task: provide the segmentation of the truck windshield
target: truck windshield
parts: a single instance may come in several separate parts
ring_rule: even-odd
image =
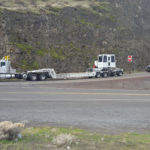
[[[5,62],[1,62],[0,66],[1,64],[1,68],[3,66],[5,66]]]
[[[99,62],[102,62],[102,56],[99,56]]]

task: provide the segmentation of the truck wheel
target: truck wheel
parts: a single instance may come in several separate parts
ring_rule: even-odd
[[[98,71],[96,74],[96,78],[100,78],[101,76],[101,75]]]
[[[109,76],[108,75],[105,71],[102,75],[104,79],[105,78]]]
[[[31,81],[36,81],[37,79],[37,74],[31,74],[30,73],[29,78]]]
[[[28,76],[25,72],[23,75],[22,73],[22,78],[25,80],[27,80]]]
[[[39,77],[40,82],[41,81],[47,80],[45,79],[47,78],[45,74],[39,74],[38,79]]]
[[[124,75],[123,74],[122,70],[121,72],[120,70],[117,75],[120,76]]]

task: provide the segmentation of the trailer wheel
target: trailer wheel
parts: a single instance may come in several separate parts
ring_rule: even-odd
[[[41,81],[47,80],[45,79],[47,78],[45,74],[39,74],[38,79]]]
[[[105,78],[108,77],[108,74],[105,72],[104,71],[102,75],[104,79]]]
[[[100,78],[101,76],[101,75],[98,71],[96,74],[96,78]]]
[[[31,74],[30,73],[29,78],[31,81],[36,81],[37,79],[37,74]]]
[[[120,70],[117,74],[118,76],[122,76],[123,74],[122,70],[121,72]]]

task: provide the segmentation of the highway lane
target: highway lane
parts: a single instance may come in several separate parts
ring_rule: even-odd
[[[59,87],[58,80],[57,83],[46,82],[46,84],[42,83],[18,82],[11,83],[7,82],[0,83],[0,121],[6,120],[17,121],[24,121],[31,125],[47,125],[68,126],[72,126],[94,130],[97,130],[101,132],[110,132],[112,133],[129,131],[144,132],[150,131],[150,90],[135,90],[113,89],[89,89],[85,87],[83,88],[78,87],[74,88],[67,85],[68,83],[63,87]],[[53,85],[57,84],[57,86]]]

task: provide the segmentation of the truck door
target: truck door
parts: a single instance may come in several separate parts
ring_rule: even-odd
[[[114,68],[116,67],[115,55],[111,55],[111,67]]]
[[[103,68],[107,68],[108,66],[108,56],[107,55],[103,55]]]
[[[0,63],[0,73],[6,73],[6,63],[2,61]]]

